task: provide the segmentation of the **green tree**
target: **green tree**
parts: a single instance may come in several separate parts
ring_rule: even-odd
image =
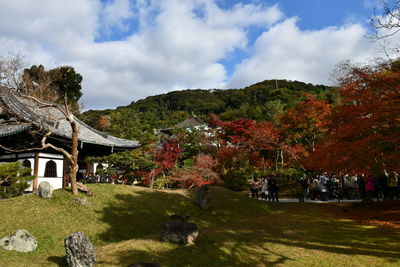
[[[33,179],[33,177],[31,174],[31,169],[21,166],[20,162],[16,161],[18,162],[4,163],[0,164],[0,198],[8,198],[20,195],[22,195],[23,191],[29,187],[29,183],[27,183]]]

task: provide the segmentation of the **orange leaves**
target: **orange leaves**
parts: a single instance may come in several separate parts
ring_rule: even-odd
[[[308,163],[314,162],[314,168],[318,165],[326,170],[341,170],[345,168],[362,169],[368,169],[377,164],[383,164],[389,169],[395,170],[400,168],[400,160],[397,153],[400,143],[400,71],[389,65],[378,65],[376,66],[354,67],[348,75],[342,81],[340,92],[342,97],[343,105],[335,107],[332,113],[330,129],[325,139],[308,161]]]
[[[289,141],[293,143],[302,144],[313,152],[316,141],[326,133],[330,122],[329,117],[331,113],[331,106],[325,101],[316,100],[311,94],[306,94],[304,101],[298,103],[295,108],[290,109],[280,117],[281,126],[284,134]]]

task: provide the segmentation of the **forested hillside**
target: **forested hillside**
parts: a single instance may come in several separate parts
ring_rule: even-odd
[[[304,93],[310,93],[318,99],[334,103],[337,98],[336,92],[331,87],[303,83],[298,81],[276,80],[267,80],[242,89],[212,89],[206,90],[202,89],[175,91],[164,94],[149,97],[131,103],[130,105],[106,110],[89,110],[80,115],[81,119],[93,127],[98,129],[123,138],[138,139],[143,142],[155,140],[154,129],[170,127],[194,114],[207,122],[210,114],[216,114],[223,120],[233,120],[241,118],[247,118],[259,121],[275,121],[276,117],[288,108],[293,107],[304,98]]]

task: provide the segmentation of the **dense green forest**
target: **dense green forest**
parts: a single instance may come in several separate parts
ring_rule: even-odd
[[[207,122],[210,114],[217,114],[220,119],[227,121],[243,118],[247,118],[259,121],[276,121],[277,117],[287,109],[293,107],[304,98],[304,93],[310,93],[320,100],[326,100],[333,104],[337,101],[338,96],[334,88],[322,85],[315,85],[298,81],[278,80],[268,80],[240,89],[212,89],[206,90],[202,89],[175,91],[164,94],[149,97],[115,109],[99,110],[90,110],[80,114],[80,119],[96,129],[124,138],[139,140],[144,143],[157,139],[153,130],[170,127],[189,117],[193,114]]]

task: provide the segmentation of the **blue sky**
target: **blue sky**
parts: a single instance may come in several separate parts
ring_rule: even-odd
[[[374,8],[379,8],[379,0],[164,0],[41,0],[41,6],[30,0],[0,1],[0,56],[5,56],[10,52],[25,54],[26,65],[41,64],[48,68],[64,65],[70,65],[83,75],[83,101],[86,109],[114,108],[148,96],[175,90],[198,88],[241,88],[266,79],[281,79],[296,80],[318,84],[334,84],[330,74],[338,63],[347,60],[354,62],[364,62],[383,55],[379,45],[364,37],[369,33],[369,19],[373,14]],[[387,40],[390,45],[397,45],[398,36]]]

